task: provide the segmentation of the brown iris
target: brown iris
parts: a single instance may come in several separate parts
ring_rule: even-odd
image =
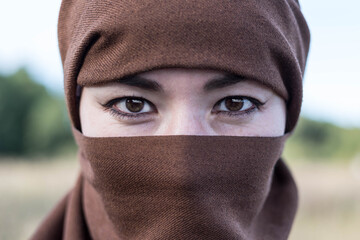
[[[228,110],[233,111],[238,111],[242,109],[244,105],[244,103],[243,99],[239,98],[227,98],[225,101],[225,105]]]
[[[126,100],[126,107],[129,111],[134,112],[140,112],[144,107],[144,100],[133,98],[129,98],[127,99]]]

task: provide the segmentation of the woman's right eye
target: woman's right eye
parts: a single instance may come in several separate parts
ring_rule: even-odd
[[[131,113],[140,113],[151,112],[152,108],[152,107],[145,99],[139,98],[124,98],[122,99],[113,105],[116,109],[122,112]]]
[[[120,98],[114,99],[105,104],[104,107],[112,113],[121,117],[138,117],[151,113],[156,112],[155,106],[152,103],[145,99],[141,97],[124,97]]]

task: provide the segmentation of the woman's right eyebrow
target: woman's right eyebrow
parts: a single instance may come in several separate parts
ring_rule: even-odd
[[[164,92],[164,90],[160,84],[155,81],[136,75],[131,75],[117,80],[115,81],[116,83],[125,84],[125,85],[137,87],[145,90],[157,92]]]

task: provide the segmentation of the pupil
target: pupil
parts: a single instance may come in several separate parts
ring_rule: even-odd
[[[237,111],[241,110],[244,104],[243,99],[239,98],[229,98],[225,100],[225,105],[228,110],[233,111]]]
[[[126,106],[129,111],[134,112],[138,112],[142,110],[144,106],[144,101],[139,99],[126,99]]]

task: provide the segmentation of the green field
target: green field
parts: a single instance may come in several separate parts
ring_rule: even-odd
[[[296,220],[290,236],[290,240],[297,240],[324,239],[329,240],[348,239],[359,239],[360,235],[360,158],[356,158],[347,164],[326,164],[322,162],[315,164],[308,161],[291,162],[290,166],[295,176],[300,192],[300,206]],[[42,160],[36,161],[27,161],[4,159],[0,161],[0,240],[28,239],[31,234],[44,216],[65,193],[73,186],[79,169],[74,156],[67,160],[58,159],[49,161]]]

